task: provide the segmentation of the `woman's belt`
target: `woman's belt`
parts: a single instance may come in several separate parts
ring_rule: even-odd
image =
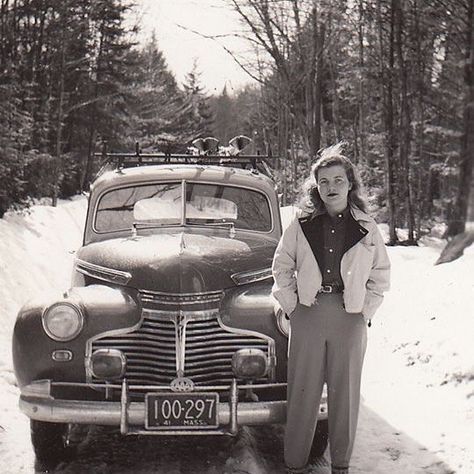
[[[326,284],[322,285],[318,292],[321,293],[342,293],[343,291],[343,286],[339,284]]]

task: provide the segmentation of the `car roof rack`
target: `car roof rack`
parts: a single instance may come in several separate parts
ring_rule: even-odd
[[[102,158],[99,171],[96,177],[100,176],[104,172],[108,170],[120,170],[126,168],[138,167],[150,165],[165,164],[163,165],[178,164],[217,165],[217,166],[240,167],[243,169],[250,169],[272,177],[272,173],[266,161],[271,156],[258,154],[254,155],[207,154],[177,153],[166,153],[162,152],[154,153],[142,153],[137,142],[135,152],[108,152],[106,143],[104,141],[102,152],[98,153],[94,153],[94,156]]]

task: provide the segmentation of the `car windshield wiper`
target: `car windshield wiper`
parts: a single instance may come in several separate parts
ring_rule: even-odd
[[[233,238],[235,235],[235,226],[234,222],[230,221],[205,222],[203,221],[206,221],[206,219],[202,219],[203,222],[199,222],[200,221],[194,222],[190,222],[186,219],[186,225],[193,226],[209,227],[224,228],[229,228],[230,237]]]
[[[180,222],[169,223],[157,221],[150,221],[146,222],[138,221],[137,222],[133,222],[131,231],[134,236],[136,235],[138,229],[145,229],[162,228],[180,226]]]

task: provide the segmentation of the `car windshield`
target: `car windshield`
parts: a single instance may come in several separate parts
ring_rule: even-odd
[[[122,188],[111,191],[103,195],[98,204],[95,219],[95,230],[100,233],[131,229],[133,225],[156,226],[156,227],[186,224],[202,224],[231,223],[237,228],[265,232],[271,231],[272,225],[270,207],[266,196],[262,193],[244,188],[223,185],[186,182],[184,185],[180,182],[152,184]],[[183,208],[183,191],[184,189],[186,206]],[[186,215],[183,220],[183,210]]]

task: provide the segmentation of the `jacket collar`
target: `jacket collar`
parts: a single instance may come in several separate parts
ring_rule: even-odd
[[[321,268],[324,261],[323,248],[324,240],[322,223],[320,219],[322,215],[327,214],[324,210],[298,219],[303,232],[314,254],[320,268]],[[369,217],[366,213],[352,206],[350,208],[351,213],[346,222],[346,231],[343,246],[343,254],[367,235],[368,231],[360,222],[371,222]]]
[[[358,208],[354,206],[350,206],[350,209],[353,216],[357,221],[370,222],[371,220],[370,216],[363,211]]]

